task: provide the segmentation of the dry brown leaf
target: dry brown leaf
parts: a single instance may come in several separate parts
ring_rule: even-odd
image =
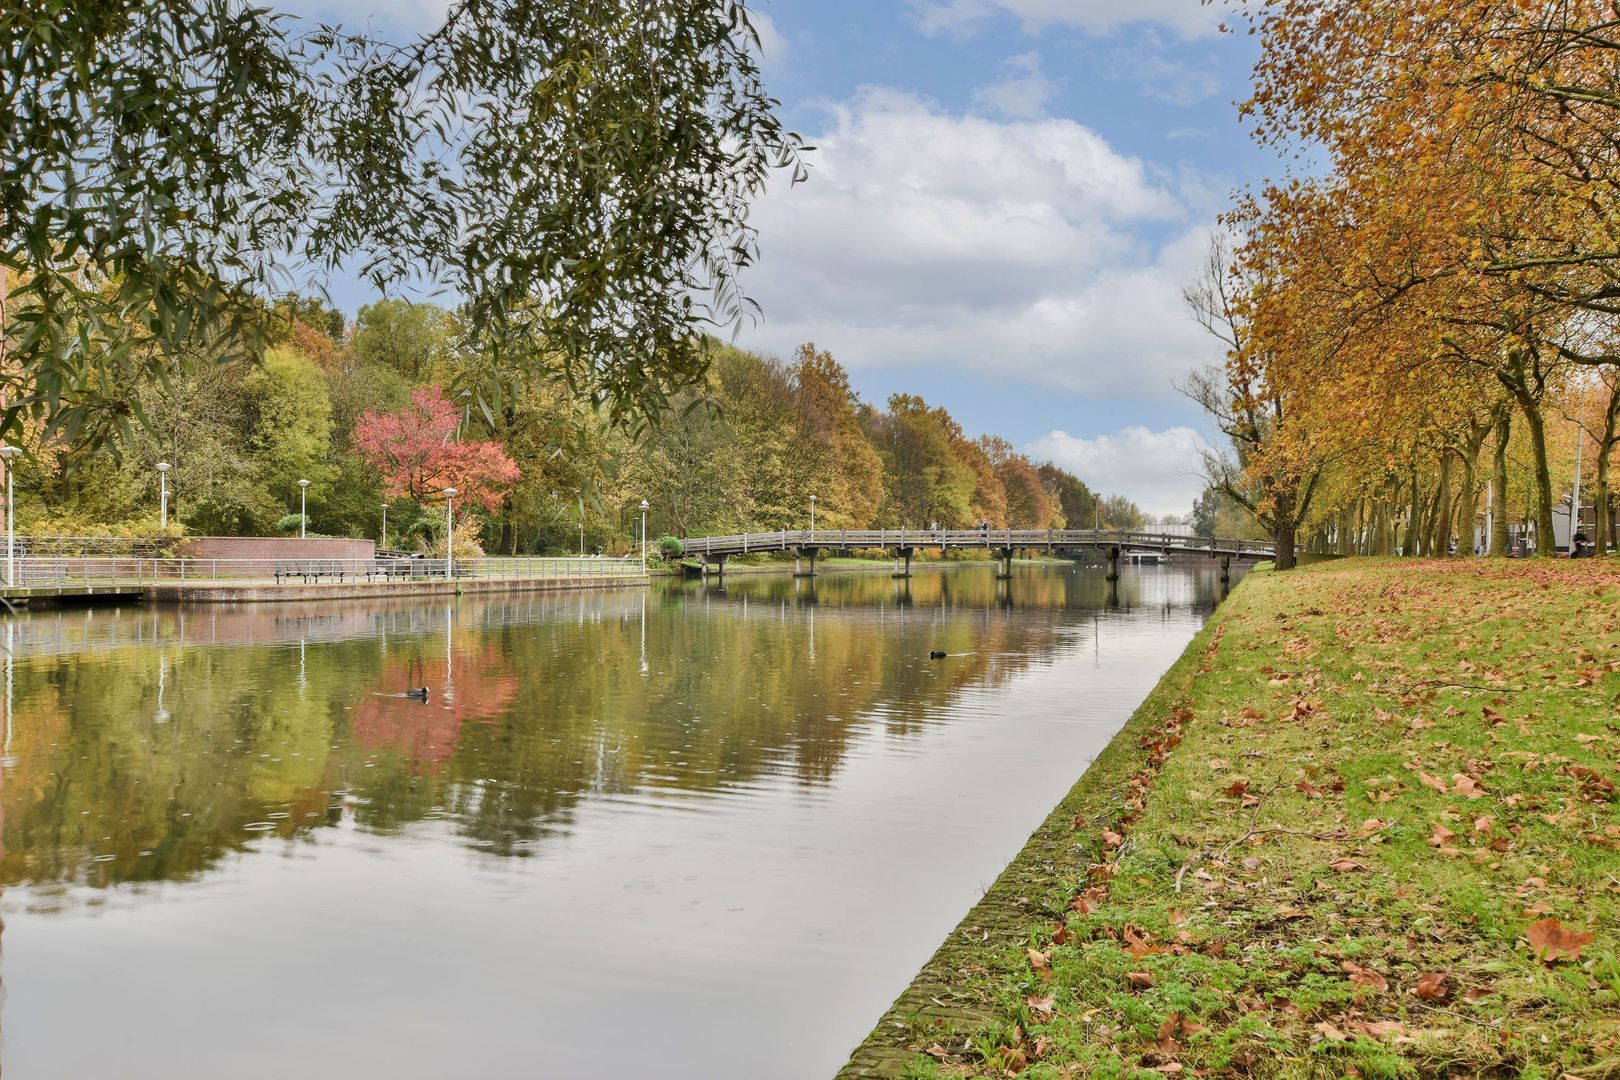
[[[1386,978],[1376,971],[1362,966],[1351,961],[1346,960],[1341,963],[1341,970],[1348,974],[1351,984],[1370,988],[1380,992],[1387,990],[1388,986]]]
[[[1428,972],[1420,976],[1412,992],[1418,997],[1426,1000],[1437,1001],[1445,1001],[1451,996],[1451,989],[1444,973],[1436,972]]]
[[[1564,928],[1558,918],[1547,918],[1533,924],[1526,930],[1526,937],[1534,954],[1540,959],[1551,962],[1561,958],[1577,959],[1584,947],[1594,939],[1593,933],[1584,933]]]

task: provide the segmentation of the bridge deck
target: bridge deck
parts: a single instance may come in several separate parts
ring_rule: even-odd
[[[890,530],[800,530],[683,539],[684,554],[700,557],[723,557],[761,552],[868,549],[904,550],[917,548],[1051,551],[1118,548],[1121,552],[1182,553],[1250,559],[1272,559],[1275,547],[1267,542],[1138,531],[1098,530],[1014,530],[1008,529]]]

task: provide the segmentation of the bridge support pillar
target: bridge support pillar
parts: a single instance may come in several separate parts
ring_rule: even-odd
[[[996,577],[1001,580],[1012,579],[1012,564],[1015,552],[1013,548],[1008,547],[997,550],[997,558],[1001,561]]]
[[[913,548],[901,548],[896,551],[897,559],[901,560],[901,564],[892,577],[899,579],[910,579],[911,575],[911,562],[914,552]]]
[[[1230,583],[1231,555],[1222,555],[1220,563],[1220,573],[1219,580],[1224,586]]]
[[[726,561],[729,556],[725,554],[706,556],[703,562],[703,571],[705,577],[712,575],[723,580],[724,569]]]
[[[797,548],[795,554],[795,576],[814,578],[816,574],[816,565],[819,549],[811,547]],[[804,559],[808,559],[809,569],[804,571],[802,563]]]
[[[1120,547],[1112,546],[1107,549],[1106,555],[1108,567],[1106,581],[1117,582],[1119,578],[1119,569]]]

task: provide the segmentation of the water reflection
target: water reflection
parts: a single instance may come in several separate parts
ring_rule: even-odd
[[[802,1075],[825,1075],[959,912],[1096,751],[1219,598],[1217,576],[1164,568],[1127,573],[1115,590],[1098,572],[1020,568],[1009,582],[972,568],[913,575],[741,576],[651,590],[386,603],[89,610],[24,615],[5,623],[5,731],[0,868],[7,922],[5,1060],[15,1068],[52,1060],[47,1041],[17,1015],[60,1037],[74,1030],[66,997],[107,976],[107,957],[208,982],[231,970],[207,954],[177,961],[172,946],[209,940],[244,921],[290,934],[299,963],[316,963],[332,921],[358,932],[344,916],[395,868],[411,868],[404,898],[469,965],[443,974],[458,984],[485,966],[540,964],[548,974],[500,992],[555,997],[554,1052],[578,1070],[616,1022],[642,1023],[635,996],[712,987],[722,1012],[775,986],[798,958],[801,992],[837,997]],[[666,935],[663,957],[643,943],[602,945],[590,964],[614,971],[632,1019],[561,1020],[594,977],[540,960],[578,940],[613,940],[621,918]],[[430,1075],[452,1063],[361,1003],[356,1061],[387,1060],[391,1075]],[[418,944],[368,915],[368,976],[405,977]],[[658,1075],[752,1075],[676,1045],[707,1030],[685,1013]],[[109,904],[161,926],[190,904],[216,921],[130,935],[77,918]],[[150,1068],[78,1047],[80,1067],[132,1075],[207,1075],[155,1059]],[[234,1075],[258,1075],[228,1056],[241,1031],[226,1019],[198,1052]],[[807,1023],[803,1009],[739,1043],[739,1062]],[[784,923],[758,942],[712,914],[746,909]],[[136,1001],[96,1020],[139,1042],[149,1021]],[[829,967],[813,950],[854,935],[865,941],[860,962]],[[312,1061],[292,1048],[260,1049],[264,1075],[282,1075]],[[478,914],[468,892],[489,872],[495,893],[521,906]],[[267,914],[268,875],[296,877],[304,891]],[[742,945],[777,959],[736,970],[722,953]],[[507,1061],[531,1040],[494,1034],[489,1061]],[[946,846],[964,866],[929,865]],[[273,962],[252,950],[234,962],[249,967]],[[1056,749],[1053,759],[997,770]],[[530,862],[553,870],[509,876]],[[930,894],[907,900],[910,880]]]

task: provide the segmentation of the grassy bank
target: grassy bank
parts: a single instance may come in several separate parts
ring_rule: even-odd
[[[1620,564],[1349,561],[1248,578],[857,1052],[844,1077],[1071,1076],[1620,1076],[1620,817],[1614,799],[1620,776]]]

